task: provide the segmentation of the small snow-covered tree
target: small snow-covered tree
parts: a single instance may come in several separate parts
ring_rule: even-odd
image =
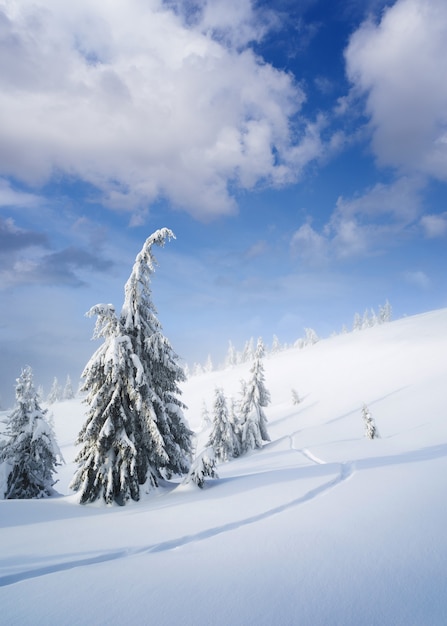
[[[390,322],[392,319],[392,308],[387,299],[384,305],[379,308],[379,313],[378,320],[379,318],[379,323],[383,323]]]
[[[56,402],[60,401],[62,398],[62,389],[58,381],[57,377],[55,377],[52,384],[47,400],[48,404],[53,404]]]
[[[264,346],[261,337],[258,341],[253,363],[250,370],[251,374],[250,380],[244,385],[240,407],[241,451],[244,453],[251,449],[262,447],[262,441],[271,441],[267,431],[267,419],[263,410],[270,402],[270,395],[265,386],[265,381],[263,364]]]
[[[371,309],[370,314],[370,320],[369,320],[371,328],[372,327],[378,325],[379,322],[378,317],[374,309]]]
[[[201,430],[205,430],[210,427],[212,423],[208,409],[208,408],[205,401],[203,401],[202,406],[201,415],[202,419],[201,426]]]
[[[203,366],[199,363],[194,363],[193,370],[193,375],[196,376],[203,374],[204,372]]]
[[[364,330],[372,326],[371,321],[370,315],[368,309],[366,309],[363,315],[361,327],[362,330]]]
[[[209,373],[213,371],[213,369],[214,369],[212,360],[211,355],[208,355],[204,368],[205,373]]]
[[[234,367],[237,363],[237,353],[235,348],[233,344],[230,339],[225,362],[225,367]]]
[[[293,387],[291,391],[292,395],[292,400],[294,405],[300,404],[301,400],[297,391],[296,391]]]
[[[359,313],[355,313],[353,323],[353,331],[357,331],[362,329],[362,318]]]
[[[215,478],[219,478],[216,468],[216,462],[215,453],[212,447],[208,447],[199,454],[193,462],[187,475],[182,484],[188,484],[192,482],[202,489],[205,485],[205,477]]]
[[[254,344],[254,340],[252,336],[250,339],[246,341],[244,347],[241,358],[241,362],[245,363],[246,362],[250,362],[253,358],[255,353]]]
[[[75,396],[72,385],[71,379],[69,375],[67,375],[66,381],[63,392],[63,399],[65,400],[69,400],[74,398]]]
[[[319,341],[319,338],[316,332],[311,328],[305,328],[305,345],[313,345]]]
[[[282,350],[282,346],[276,334],[273,335],[271,350],[272,353],[276,353]]]
[[[362,408],[362,417],[364,422],[365,430],[365,435],[368,439],[372,439],[379,438],[379,435],[375,421],[370,412],[366,404],[364,404]]]
[[[7,479],[3,489],[3,498],[11,499],[39,498],[53,495],[57,492],[53,488],[55,481],[53,475],[57,465],[61,465],[62,457],[51,427],[47,420],[47,411],[42,409],[39,404],[37,393],[34,387],[32,370],[29,366],[23,369],[16,386],[16,407],[9,416],[6,429],[7,440],[0,450],[0,462],[4,463],[3,474],[6,467]]]
[[[240,452],[240,445],[235,427],[235,423],[231,420],[227,405],[227,402],[222,389],[216,388],[215,393],[215,397],[213,409],[213,427],[207,445],[213,447],[217,461],[225,461],[231,458],[238,456]]]

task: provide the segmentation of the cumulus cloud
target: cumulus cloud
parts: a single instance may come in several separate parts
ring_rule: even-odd
[[[307,262],[311,265],[318,265],[327,261],[327,256],[329,243],[327,239],[324,235],[320,234],[314,230],[310,223],[305,223],[293,234],[291,241],[291,246],[292,252]]]
[[[340,196],[337,201],[335,215],[350,218],[357,216],[364,220],[376,220],[382,217],[386,217],[402,225],[410,223],[420,214],[422,207],[421,192],[424,186],[424,181],[417,178],[412,178],[403,176],[390,184],[378,183],[367,190],[362,194],[350,199],[346,199]]]
[[[252,245],[245,251],[244,256],[245,259],[251,259],[256,258],[262,256],[267,252],[269,248],[268,243],[264,240],[259,240]]]
[[[395,167],[404,172],[417,172],[442,180],[447,180],[447,5],[444,0],[397,0],[394,5],[385,10],[379,23],[369,19],[354,33],[345,52],[348,76],[357,92],[366,96],[366,108],[371,120],[373,148],[380,164]]]
[[[292,251],[310,264],[323,263],[336,259],[342,260],[350,258],[376,254],[391,242],[395,243],[400,237],[408,235],[423,210],[422,193],[424,182],[418,178],[403,177],[389,184],[378,183],[363,193],[350,198],[339,197],[331,217],[318,233],[309,223],[302,225],[293,235],[291,241]],[[433,222],[423,217],[421,221],[426,230],[433,226],[437,216],[433,216]]]
[[[38,208],[42,203],[42,199],[37,195],[17,190],[12,187],[8,180],[0,178],[0,207],[5,207],[12,208],[16,207],[21,208]]]
[[[202,219],[235,211],[235,203],[229,188],[252,188],[261,182],[277,186],[297,179],[308,163],[322,153],[318,127],[296,119],[305,97],[303,91],[289,74],[278,70],[259,59],[246,43],[261,37],[269,19],[259,19],[250,1],[234,3],[238,10],[228,11],[222,2],[203,3],[197,17],[189,22],[169,5],[157,0],[117,0],[112,3],[84,0],[69,4],[53,0],[12,0],[0,9],[0,110],[0,175],[11,176],[30,185],[41,185],[60,172],[86,180],[100,190],[103,201],[115,209],[131,211],[137,224],[151,202],[162,197]]]
[[[441,238],[447,236],[447,212],[440,214],[432,214],[426,215],[421,218],[421,224],[424,230],[425,234],[427,238]]]
[[[404,276],[406,281],[411,284],[421,289],[426,289],[430,287],[431,283],[430,279],[425,272],[419,270],[417,271],[412,271],[406,272]]]

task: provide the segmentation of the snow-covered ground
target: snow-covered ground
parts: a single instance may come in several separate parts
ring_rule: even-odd
[[[273,402],[266,410],[271,441],[259,451],[218,466],[220,479],[209,481],[206,489],[173,484],[127,506],[79,505],[67,488],[74,471],[74,440],[84,419],[84,406],[77,400],[53,405],[56,434],[67,464],[60,468],[57,488],[64,497],[30,501],[0,501],[0,622],[9,625],[63,624],[202,625],[379,625],[447,625],[447,401],[447,309],[332,338],[301,350],[288,350],[265,359],[265,381]],[[237,397],[241,378],[248,377],[248,365],[191,378],[183,387],[190,427],[200,431],[203,401],[211,411],[215,386],[223,387],[226,395]],[[364,438],[361,407],[367,403],[382,437],[373,441]],[[298,406],[292,403],[292,387],[303,400]],[[198,449],[205,443],[208,432],[199,433]]]

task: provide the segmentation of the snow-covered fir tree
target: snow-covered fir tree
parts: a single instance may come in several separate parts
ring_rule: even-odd
[[[355,313],[353,323],[353,331],[357,331],[362,329],[362,325],[363,321],[362,318],[359,313]]]
[[[378,317],[379,323],[383,323],[390,322],[392,319],[392,308],[387,299],[384,305],[379,308],[379,313]]]
[[[199,363],[194,363],[193,368],[193,375],[196,376],[203,374],[204,372],[203,366]]]
[[[148,238],[136,259],[131,275],[125,287],[125,299],[121,314],[117,317],[113,305],[97,305],[88,313],[98,317],[94,336],[105,340],[90,360],[83,373],[84,382],[83,391],[88,392],[86,400],[89,406],[87,418],[77,440],[83,446],[77,458],[79,466],[71,485],[75,491],[80,491],[80,503],[91,502],[101,497],[108,503],[125,504],[128,499],[139,500],[140,486],[144,484],[149,488],[158,484],[159,479],[168,478],[175,474],[183,474],[189,470],[192,445],[191,441],[192,433],[187,427],[183,415],[184,404],[179,400],[180,391],[178,383],[184,380],[184,373],[168,340],[164,337],[151,299],[150,280],[156,264],[151,248],[154,244],[162,246],[173,234],[167,229],[161,229]]]
[[[56,468],[62,461],[62,456],[57,444],[51,427],[47,420],[47,411],[40,407],[37,393],[34,387],[32,369],[28,366],[23,369],[16,386],[16,406],[8,418],[6,429],[7,440],[0,450],[0,463],[4,464],[2,474],[7,476],[6,483],[3,488],[2,496],[7,499],[39,498],[53,495],[57,492],[53,488],[56,481],[52,478]]]
[[[379,435],[375,421],[370,412],[366,404],[364,404],[362,408],[362,417],[364,422],[365,430],[365,435],[368,439],[372,439],[379,438]]]
[[[235,348],[233,344],[230,339],[225,362],[225,367],[234,367],[237,363],[238,359],[237,358],[237,353]]]
[[[291,392],[292,394],[292,401],[294,405],[298,405],[301,401],[300,397],[296,389],[292,388]]]
[[[182,484],[188,484],[192,482],[202,489],[205,485],[205,480],[207,477],[212,478],[219,478],[216,468],[216,460],[215,453],[212,447],[208,447],[199,454],[193,462],[187,475]]]
[[[372,326],[370,315],[368,309],[366,309],[363,315],[361,326],[362,331],[363,330],[368,328]]]
[[[205,401],[204,400],[202,404],[201,415],[201,430],[203,431],[207,429],[211,426],[212,423],[208,408]]]
[[[265,386],[265,381],[263,364],[264,346],[261,337],[258,341],[253,363],[250,370],[251,374],[251,378],[243,387],[240,409],[241,449],[242,453],[246,452],[251,449],[262,447],[262,441],[271,441],[267,431],[267,419],[263,410],[270,402],[270,395]]]
[[[276,334],[274,334],[273,337],[272,342],[271,351],[273,354],[278,352],[282,350],[282,346]]]
[[[240,445],[234,422],[231,418],[224,393],[221,388],[216,388],[213,409],[213,427],[207,445],[213,447],[217,461],[225,461],[240,455]]]
[[[44,389],[42,385],[39,385],[37,388],[37,393],[38,399],[40,402],[44,402]]]
[[[253,359],[255,353],[254,344],[254,340],[252,336],[250,339],[246,341],[244,347],[240,361],[244,363],[249,362]]]
[[[61,400],[63,395],[63,391],[62,388],[59,383],[57,377],[55,377],[52,384],[47,400],[48,405],[49,404],[53,404]]]
[[[311,328],[305,328],[305,344],[306,346],[311,345],[313,345],[319,341],[319,338],[316,332]]]
[[[209,373],[213,371],[213,369],[214,369],[212,360],[211,355],[208,355],[204,368],[204,372]]]
[[[155,424],[162,437],[167,460],[160,465],[156,461],[155,466],[160,477],[170,478],[174,474],[184,474],[189,470],[192,447],[191,441],[192,433],[187,426],[182,412],[186,408],[179,398],[181,394],[179,383],[185,381],[185,375],[178,358],[169,341],[163,334],[161,324],[157,318],[150,287],[151,281],[157,262],[152,251],[154,244],[163,247],[166,240],[176,238],[171,230],[164,228],[157,231],[147,239],[141,251],[137,256],[133,269],[125,288],[125,299],[121,315],[121,320],[126,332],[130,337],[134,352],[140,360],[146,382],[145,387],[147,396],[145,404],[149,410],[146,419],[152,429]]]
[[[67,375],[67,376],[62,396],[64,400],[69,400],[74,398],[75,396],[72,385],[71,379],[69,375]]]
[[[131,498],[137,501],[140,497],[140,486],[147,481],[153,485],[157,484],[156,471],[149,466],[148,453],[150,442],[146,424],[138,409],[142,401],[139,391],[142,380],[142,367],[133,351],[130,339],[125,335],[112,305],[95,305],[87,315],[98,315],[93,338],[103,338],[104,342],[94,354],[86,366],[82,375],[84,382],[82,390],[88,393],[85,401],[89,406],[87,417],[76,443],[83,445],[76,458],[79,466],[70,486],[75,491],[79,492],[82,504],[102,498],[105,502],[123,504]],[[164,454],[162,438],[155,428],[152,445],[161,458]]]
[[[370,314],[370,326],[372,327],[378,325],[379,322],[377,314],[376,314],[374,309],[371,309]]]

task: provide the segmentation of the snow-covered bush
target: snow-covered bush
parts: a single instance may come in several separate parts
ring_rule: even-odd
[[[362,408],[362,417],[364,422],[365,430],[365,435],[368,439],[372,439],[379,438],[379,434],[376,426],[375,421],[370,412],[366,404],[364,404]]]
[[[218,478],[216,467],[216,462],[215,453],[212,447],[208,447],[198,455],[191,465],[189,472],[183,482],[185,484],[194,483],[200,488],[204,487],[206,477],[213,478]]]

